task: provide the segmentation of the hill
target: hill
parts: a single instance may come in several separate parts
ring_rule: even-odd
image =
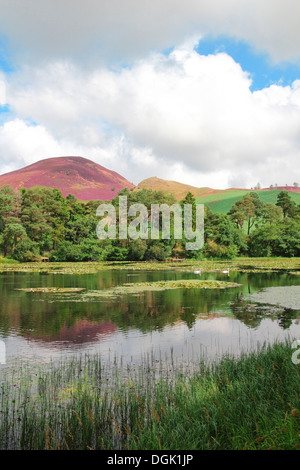
[[[278,195],[280,191],[284,190],[288,191],[291,198],[298,206],[300,203],[300,191],[291,190],[286,187],[273,189],[253,190],[244,190],[238,189],[220,190],[214,194],[208,195],[204,195],[201,197],[196,198],[197,203],[202,203],[210,207],[213,213],[221,212],[222,213],[228,213],[235,202],[242,198],[246,194],[252,192],[257,193],[261,201],[265,203],[271,203],[275,204],[277,200]]]
[[[68,194],[73,194],[76,198],[83,201],[94,200],[110,200],[115,197],[122,188],[134,188],[134,185],[117,173],[106,168],[92,161],[82,157],[67,156],[61,157],[51,158],[39,161],[24,168],[1,175],[0,176],[0,186],[9,185],[15,189],[28,188],[38,185],[53,188],[59,189],[65,198]]]
[[[214,213],[218,212],[227,213],[235,202],[240,199],[246,194],[253,191],[257,193],[262,201],[265,202],[276,203],[278,194],[282,190],[288,191],[292,199],[298,204],[300,204],[300,188],[293,186],[285,186],[273,188],[265,188],[257,190],[253,190],[244,188],[231,188],[222,190],[214,189],[207,187],[199,188],[189,185],[173,181],[166,180],[155,177],[151,177],[140,182],[136,188],[136,190],[144,188],[147,188],[155,190],[164,190],[174,195],[178,200],[182,200],[189,191],[194,195],[198,203],[202,203],[210,207],[210,208]]]
[[[166,180],[155,177],[151,177],[142,181],[136,186],[119,174],[104,167],[86,158],[73,156],[44,159],[19,170],[0,175],[0,187],[7,184],[15,189],[28,188],[39,185],[59,189],[64,197],[71,193],[78,199],[83,201],[96,200],[108,201],[117,196],[119,191],[124,188],[139,190],[145,188],[161,191],[165,191],[174,195],[177,200],[182,200],[188,192],[192,193],[198,202],[207,205],[214,213],[218,212],[227,213],[235,202],[251,191],[255,191],[263,202],[275,203],[279,192],[283,190],[288,191],[294,201],[300,205],[300,188],[293,186],[287,186],[254,190],[242,188],[232,188],[220,190],[207,187],[200,188],[179,182]]]
[[[140,182],[135,189],[138,190],[145,188],[160,191],[165,191],[174,195],[176,199],[181,200],[186,196],[187,192],[191,192],[196,198],[206,195],[214,194],[216,190],[207,187],[199,188],[193,186],[178,182],[161,179],[157,177],[150,177]]]

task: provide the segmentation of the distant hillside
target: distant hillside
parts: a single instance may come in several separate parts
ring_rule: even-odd
[[[192,193],[198,202],[209,206],[213,212],[227,213],[235,202],[248,193],[255,190],[238,188],[232,188],[221,190],[205,187],[200,188],[182,183],[153,177],[143,180],[136,186],[117,173],[83,157],[67,156],[42,160],[26,167],[0,176],[0,187],[7,184],[15,189],[28,188],[39,185],[59,189],[65,198],[68,194],[72,194],[81,201],[98,200],[108,201],[117,196],[121,189],[126,188],[137,190],[145,188],[168,192],[174,195],[177,200],[182,200],[188,192]],[[264,202],[276,202],[278,194],[281,190],[287,190],[296,203],[300,205],[300,188],[296,187],[284,186],[285,187],[266,188],[255,191]]]
[[[159,191],[164,191],[168,192],[172,194],[179,200],[183,199],[186,196],[187,192],[191,192],[195,198],[200,197],[204,195],[209,195],[215,193],[215,190],[207,187],[199,188],[189,185],[178,182],[161,179],[157,177],[151,177],[142,181],[137,185],[136,190],[143,189],[143,188],[156,190]]]
[[[29,188],[37,185],[42,186],[59,189],[64,197],[71,193],[81,201],[96,200],[110,200],[115,197],[122,188],[134,188],[134,185],[117,173],[106,168],[87,159],[82,157],[67,156],[63,157],[51,158],[39,161],[22,169],[11,172],[0,176],[0,187],[7,184],[16,189],[25,188]]]
[[[214,213],[218,212],[227,213],[235,202],[243,197],[247,193],[255,191],[263,202],[276,203],[278,194],[282,190],[288,191],[294,201],[298,204],[300,204],[300,188],[293,186],[285,186],[273,188],[265,188],[258,190],[253,190],[242,188],[231,188],[222,190],[214,189],[207,187],[199,188],[177,182],[162,179],[155,177],[151,177],[140,182],[136,188],[137,189],[147,188],[155,190],[164,190],[174,195],[178,200],[182,200],[189,191],[194,195],[198,203],[203,203],[208,206]]]
[[[252,192],[257,193],[262,202],[267,203],[271,203],[275,204],[277,200],[277,197],[281,190],[288,190],[291,199],[295,201],[297,205],[300,204],[300,188],[292,188],[296,190],[291,190],[285,186],[281,188],[272,189],[254,190],[244,190],[234,189],[219,191],[214,194],[209,195],[205,195],[197,198],[197,202],[205,204],[207,206],[209,206],[213,213],[221,212],[222,213],[228,213],[235,202],[242,198],[246,194]]]

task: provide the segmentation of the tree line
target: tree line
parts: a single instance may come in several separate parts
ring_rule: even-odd
[[[276,204],[262,202],[256,193],[250,192],[234,204],[228,214],[213,213],[209,207],[205,207],[204,234],[205,244],[201,250],[184,250],[186,240],[176,240],[172,231],[169,239],[144,239],[128,240],[110,239],[98,240],[96,230],[99,219],[96,214],[97,207],[104,201],[81,202],[71,194],[64,198],[59,190],[38,186],[28,189],[15,190],[8,185],[0,187],[0,254],[5,258],[10,258],[23,262],[39,261],[43,256],[51,261],[98,261],[153,260],[162,261],[169,258],[233,258],[241,255],[262,257],[267,256],[300,256],[300,209],[291,198],[287,191],[281,191],[278,195]],[[124,189],[118,194],[127,196],[128,205],[136,203],[144,204],[150,212],[152,204],[166,204],[170,206],[177,202],[174,196],[163,191],[144,189],[137,191]],[[196,201],[191,193],[187,193],[180,205],[191,204],[195,207]],[[118,197],[117,197],[111,201],[118,212]]]

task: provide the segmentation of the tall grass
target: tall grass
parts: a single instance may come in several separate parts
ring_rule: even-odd
[[[34,370],[23,366],[2,380],[0,384],[0,449],[134,449],[145,450],[244,449],[300,449],[300,367],[292,362],[292,350],[289,343],[265,347],[256,353],[244,355],[238,359],[226,358],[211,367],[199,362],[199,369],[187,378],[183,372],[166,375],[163,367],[153,370],[151,361],[146,361],[134,371],[101,364],[101,356],[95,355],[74,358]]]

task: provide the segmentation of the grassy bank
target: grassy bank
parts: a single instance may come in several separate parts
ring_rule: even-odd
[[[292,362],[291,344],[277,344],[238,359],[226,358],[211,368],[203,364],[188,377],[182,373],[163,373],[159,363],[155,374],[149,361],[134,371],[128,369],[122,372],[118,368],[104,366],[99,356],[87,356],[65,360],[58,365],[42,366],[37,370],[23,366],[0,383],[0,403],[1,409],[0,432],[0,449],[149,449],[153,450],[234,449],[300,449],[300,367]],[[167,370],[173,369],[171,363]]]

